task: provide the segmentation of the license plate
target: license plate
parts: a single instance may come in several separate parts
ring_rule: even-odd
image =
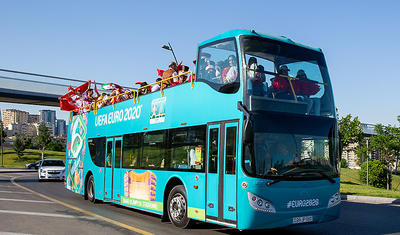
[[[300,217],[294,217],[293,220],[293,224],[305,223],[312,222],[313,220],[313,216],[304,216]]]

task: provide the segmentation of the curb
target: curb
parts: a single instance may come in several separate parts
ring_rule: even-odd
[[[366,203],[379,204],[400,204],[400,199],[396,198],[389,198],[379,197],[365,196],[347,195],[341,195],[341,199],[345,201],[354,202]]]
[[[17,168],[0,168],[0,174],[3,173],[22,173],[29,172],[27,173],[32,172],[37,172],[37,170],[33,169]]]

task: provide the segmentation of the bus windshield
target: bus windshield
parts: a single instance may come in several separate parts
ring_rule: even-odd
[[[300,115],[286,115],[270,112],[252,114],[251,128],[249,128],[246,134],[245,145],[244,167],[248,174],[258,177],[267,178],[285,177],[289,179],[320,178],[325,176],[334,177],[338,177],[338,159],[336,127],[336,123],[335,119],[331,118],[312,116],[306,119]]]
[[[251,110],[267,110],[281,112],[287,112],[311,115],[334,117],[335,113],[330,81],[325,62],[322,53],[301,47],[268,39],[251,36],[241,38],[242,47],[244,48],[246,85],[247,89],[246,96],[247,104]]]

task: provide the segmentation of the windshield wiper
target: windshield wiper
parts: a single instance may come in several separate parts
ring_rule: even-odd
[[[296,174],[297,173],[301,175],[303,173],[316,173],[323,177],[323,178],[328,180],[329,182],[333,184],[337,182],[330,176],[321,171],[316,170],[318,171],[312,170],[313,171],[308,170],[310,171],[299,171],[301,172],[295,171],[288,171],[280,175],[282,177],[274,179],[273,180],[266,183],[267,186],[270,186],[281,181],[285,179],[287,179],[288,176],[292,176]]]
[[[323,177],[323,178],[328,180],[329,182],[333,184],[337,182],[330,176],[321,171],[312,171],[316,173],[317,173]]]
[[[279,176],[280,178],[273,179],[272,181],[268,181],[266,184],[267,186],[271,186],[271,185],[279,182],[283,180],[283,179],[287,179],[289,175],[290,176],[295,175],[293,174],[297,172],[293,172],[293,168],[292,170],[287,171],[283,173],[280,175]]]

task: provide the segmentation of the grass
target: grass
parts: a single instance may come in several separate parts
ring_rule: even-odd
[[[383,197],[394,198],[400,198],[400,175],[392,175],[393,180],[392,181],[392,190],[381,189],[365,185],[367,184],[359,182],[359,170],[348,169],[343,167],[341,170],[341,185],[340,190],[342,194],[354,195],[369,196]]]
[[[24,154],[19,161],[17,158],[17,156],[14,150],[10,149],[4,149],[3,153],[3,157],[4,167],[9,168],[25,168],[25,164],[41,160],[41,151],[32,149],[27,149],[23,152]],[[65,160],[65,152],[49,151],[45,150],[45,158],[56,158]]]

